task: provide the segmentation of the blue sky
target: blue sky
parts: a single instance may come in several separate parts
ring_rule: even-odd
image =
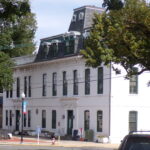
[[[101,0],[29,0],[31,1],[31,5],[32,13],[33,11],[36,15],[37,24],[38,28],[36,32],[35,39],[36,44],[37,42],[37,46],[40,42],[40,39],[43,38],[59,34],[64,33],[68,30],[70,22],[72,17],[73,11],[73,9],[86,5],[94,5],[100,7],[101,7],[103,1]]]

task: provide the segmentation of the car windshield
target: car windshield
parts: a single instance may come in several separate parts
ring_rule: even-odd
[[[128,141],[127,142],[127,146],[126,144],[125,150],[150,150],[150,136],[144,136],[142,137],[129,137]]]

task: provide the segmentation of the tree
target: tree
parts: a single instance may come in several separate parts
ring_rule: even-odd
[[[123,2],[120,0],[104,0],[103,4],[101,5],[104,7],[106,7],[106,11],[111,10],[118,10],[122,8],[123,8]]]
[[[13,64],[14,65],[9,56],[2,52],[0,52],[0,86],[1,84],[0,89],[5,88],[5,89],[9,89],[11,88],[11,84],[13,83],[12,73],[13,69],[12,71]]]
[[[94,20],[90,35],[86,41],[86,46],[85,50],[82,50],[81,53],[86,60],[86,64],[95,67],[100,66],[103,62],[106,66],[112,62],[114,64],[119,64],[124,67],[127,72],[127,76],[134,74],[140,74],[146,71],[150,71],[150,12],[149,5],[143,0],[125,0],[124,7],[118,10],[111,10],[102,14],[96,14]],[[135,72],[134,66],[140,66],[139,70]],[[114,69],[117,70],[117,68]]]
[[[35,45],[33,40],[35,35],[36,27],[35,15],[31,12],[29,0],[0,0],[0,60],[2,60],[1,56],[7,58],[5,63],[3,59],[4,62],[0,62],[0,67],[2,68],[6,62],[11,62],[10,58],[29,54],[31,54],[35,49]],[[2,81],[6,81],[6,77],[4,80],[4,76],[7,77],[7,84],[12,84],[12,67],[11,69],[13,63],[8,63],[7,70],[7,71],[3,69],[0,71],[0,85],[4,88],[9,87]]]

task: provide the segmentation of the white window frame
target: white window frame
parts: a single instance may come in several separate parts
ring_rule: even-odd
[[[80,12],[79,15],[79,20],[83,20],[84,18],[84,12]]]
[[[77,15],[76,17],[75,13],[72,18],[72,22],[76,22]]]

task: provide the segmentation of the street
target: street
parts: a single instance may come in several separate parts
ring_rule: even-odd
[[[95,147],[97,148],[89,147],[89,148],[87,147],[79,148],[75,148],[71,147],[73,148],[69,147],[55,147],[41,146],[34,146],[28,145],[30,146],[20,145],[0,145],[0,150],[5,150],[3,149],[8,150],[112,150],[114,149],[104,148],[99,148]]]

